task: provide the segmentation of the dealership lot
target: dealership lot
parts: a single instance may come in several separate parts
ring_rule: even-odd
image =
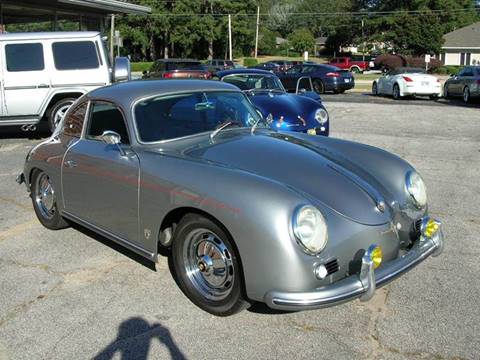
[[[331,115],[331,135],[378,146],[394,153],[412,163],[424,177],[429,191],[430,212],[444,222],[446,239],[445,251],[439,258],[429,259],[411,272],[379,291],[369,303],[353,302],[323,310],[294,313],[278,313],[258,305],[233,317],[218,318],[204,312],[189,302],[174,283],[166,257],[162,257],[155,273],[150,265],[112,243],[79,227],[53,232],[42,228],[36,218],[24,188],[14,182],[15,175],[21,170],[26,153],[39,140],[27,138],[17,132],[0,130],[0,359],[59,358],[145,358],[147,353],[151,358],[231,358],[258,359],[283,357],[296,358],[379,358],[385,359],[438,358],[477,358],[480,351],[480,271],[478,234],[480,230],[480,110],[478,104],[466,107],[459,102],[416,100],[395,101],[361,94],[348,94],[341,96],[325,95],[325,103]]]

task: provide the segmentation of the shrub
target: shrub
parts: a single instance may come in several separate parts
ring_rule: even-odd
[[[139,72],[148,71],[151,67],[153,63],[154,62],[132,62],[131,65],[131,71],[134,72]]]
[[[425,69],[425,65],[426,65],[424,58],[425,57],[408,57],[407,60],[407,66],[412,67]],[[442,66],[442,62],[437,59],[433,59],[433,57],[428,65],[429,72],[430,71],[434,71],[438,68]]]
[[[376,66],[382,69],[395,69],[399,67],[404,67],[407,63],[406,58],[400,55],[392,54],[385,54],[379,56],[375,58],[374,62]]]
[[[463,67],[464,66],[456,65],[446,65],[436,68],[434,72],[437,74],[450,75],[454,75],[458,73]]]
[[[243,65],[246,67],[254,66],[258,64],[258,63],[257,59],[253,58],[245,58],[243,62]]]

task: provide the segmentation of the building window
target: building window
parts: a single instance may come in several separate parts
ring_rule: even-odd
[[[460,53],[460,65],[471,65],[471,53],[462,53],[464,52]]]
[[[99,67],[99,62],[96,48],[94,43],[90,41],[79,41],[75,42],[56,42],[52,44],[53,55],[56,69],[59,70],[94,69]]]
[[[5,46],[7,69],[9,72],[30,71],[40,71],[44,69],[44,61],[43,48],[42,44],[38,43],[31,43],[27,44],[9,44]]]

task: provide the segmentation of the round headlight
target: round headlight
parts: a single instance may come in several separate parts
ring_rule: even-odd
[[[423,180],[417,172],[412,171],[407,174],[406,179],[406,188],[408,193],[413,200],[414,204],[419,208],[425,207],[427,203],[427,193],[425,184]]]
[[[323,216],[319,210],[314,207],[309,205],[306,205],[299,208],[294,215],[293,224],[293,228],[295,236],[300,244],[307,253],[312,254],[316,254],[323,250],[326,244],[328,239],[327,226]]]
[[[325,124],[328,120],[328,113],[325,109],[321,108],[319,109],[317,109],[315,113],[315,118],[321,125]]]

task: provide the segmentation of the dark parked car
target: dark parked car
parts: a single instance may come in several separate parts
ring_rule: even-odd
[[[212,59],[212,60],[207,61],[206,65],[208,70],[213,73],[220,71],[231,69],[233,69],[235,66],[234,62],[229,60],[216,59]]]
[[[294,64],[292,61],[284,60],[272,60],[271,62],[279,65],[278,69],[276,71],[284,72],[288,70],[290,68],[294,66]]]
[[[268,71],[257,69],[236,69],[216,73],[220,80],[235,85],[247,94],[252,102],[262,114],[271,127],[278,130],[283,130],[307,133],[311,135],[323,135],[328,136],[329,132],[329,116],[327,111],[322,104],[320,96],[313,92],[302,91],[298,94],[291,94],[287,93],[276,75]]]
[[[152,261],[157,261],[159,253],[169,254],[177,283],[191,301],[212,314],[226,316],[244,309],[252,301],[264,302],[271,308],[286,310],[312,309],[330,306],[359,298],[364,301],[371,299],[376,289],[397,278],[428,258],[442,253],[443,239],[441,224],[429,216],[426,187],[421,177],[410,164],[394,155],[374,147],[343,140],[294,132],[280,132],[270,129],[245,95],[236,86],[219,81],[132,81],[97,89],[80,98],[69,110],[52,137],[33,147],[26,158],[24,169],[16,181],[25,183],[38,219],[46,228],[58,230],[76,222]],[[60,239],[67,234],[58,233],[58,255],[68,252],[68,243]],[[419,297],[416,306],[426,306]],[[414,276],[426,281],[422,272]],[[160,286],[159,282],[151,281],[151,287]],[[144,296],[152,295],[146,288]],[[433,280],[430,286],[439,287]],[[440,271],[432,266],[432,273]]]
[[[314,89],[317,93],[322,94],[328,91],[332,91],[335,93],[342,93],[347,90],[351,89],[355,86],[353,74],[347,70],[343,70],[333,66],[322,64],[312,65],[314,64],[305,64],[303,65],[296,65],[283,73],[279,73],[278,75],[284,86],[289,91],[295,91],[297,88],[297,83],[300,78],[305,77],[310,77],[312,81]]]
[[[264,62],[266,63],[261,63],[252,67],[253,68],[255,68],[265,70],[272,72],[279,72],[280,66],[279,64],[272,62]]]
[[[149,71],[143,73],[143,79],[183,79],[187,78],[208,79],[213,75],[211,73],[204,64],[197,60],[189,59],[175,59],[163,59],[155,61]]]
[[[464,102],[467,103],[473,98],[477,98],[480,97],[480,66],[468,66],[460,70],[457,74],[453,76],[445,82],[444,89],[444,97],[446,98],[456,96],[462,96]]]

